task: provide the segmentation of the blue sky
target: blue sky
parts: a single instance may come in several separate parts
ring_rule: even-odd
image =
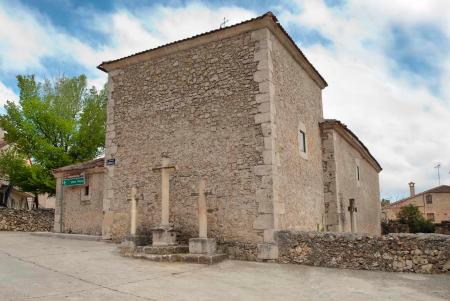
[[[269,10],[274,12],[284,26],[329,84],[323,94],[325,117],[339,119],[350,127],[370,149],[384,168],[381,177],[382,195],[394,199],[404,196],[408,191],[407,182],[417,181],[418,191],[438,184],[433,164],[442,162],[442,182],[450,185],[450,134],[446,134],[450,125],[450,2],[443,0],[416,1],[402,0],[360,0],[220,1],[134,1],[32,0],[12,1],[0,0],[0,106],[8,100],[17,100],[16,74],[35,74],[39,78],[54,78],[61,74],[70,75],[87,74],[90,84],[101,88],[107,77],[95,67],[102,61],[116,58],[219,27],[224,17],[230,25],[262,14]]]

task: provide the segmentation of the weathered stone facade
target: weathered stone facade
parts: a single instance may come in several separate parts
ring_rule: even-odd
[[[322,132],[323,169],[324,185],[325,215],[326,221],[325,230],[339,232],[355,232],[379,235],[381,231],[380,219],[381,211],[379,185],[379,178],[378,174],[382,169],[362,144],[346,126],[335,120],[328,120],[321,124]],[[350,200],[354,200],[352,205],[356,208],[352,212]]]
[[[321,88],[295,59],[275,36],[271,34],[270,39],[272,46],[273,79],[275,104],[274,121],[275,134],[274,145],[274,157],[277,167],[274,176],[276,185],[274,189],[279,207],[279,223],[277,229],[315,230],[323,227],[323,216],[324,212],[323,197],[322,166],[321,140],[319,124],[323,119]],[[304,129],[306,136],[306,154],[300,152],[298,134],[300,129]]]
[[[132,186],[137,186],[140,197],[138,208],[138,232],[147,233],[160,223],[160,176],[151,169],[167,156],[178,168],[171,178],[171,204],[170,219],[181,236],[181,240],[196,236],[196,198],[191,196],[201,177],[207,179],[208,205],[208,235],[226,244],[273,242],[273,231],[281,227],[312,230],[323,226],[323,198],[319,123],[322,119],[321,89],[326,85],[309,64],[297,51],[285,47],[296,47],[271,19],[264,18],[248,27],[233,31],[223,31],[223,36],[191,44],[178,51],[170,51],[109,70],[110,96],[108,110],[107,146],[106,159],[115,159],[115,166],[109,166],[105,186],[104,218],[103,237],[119,240],[129,231],[129,205],[127,199]],[[308,158],[302,157],[298,150],[297,134],[299,122],[306,125],[308,133]]]
[[[260,236],[251,229],[257,213],[255,194],[258,178],[253,169],[262,162],[263,137],[259,125],[254,122],[258,104],[254,99],[259,85],[252,79],[257,66],[254,60],[255,44],[248,33],[126,67],[109,79],[114,86],[110,101],[114,103],[112,116],[114,124],[108,124],[108,133],[114,126],[114,137],[107,146],[107,158],[114,156],[116,162],[112,179],[113,198],[110,205],[112,216],[111,238],[120,240],[129,230],[129,204],[127,200],[132,185],[136,185],[140,198],[138,206],[138,231],[146,232],[160,223],[161,186],[159,174],[151,170],[159,164],[163,155],[168,156],[179,168],[171,177],[171,207],[170,215],[176,229],[184,238],[195,237],[197,229],[196,210],[196,196],[191,196],[201,177],[207,178],[206,188],[208,192],[208,228],[212,237],[218,237],[228,241],[238,240],[260,241]]]
[[[450,273],[450,236],[435,234],[391,234],[384,236],[373,236],[347,233],[284,231],[276,232],[276,237],[279,247],[279,262],[286,263],[293,263],[318,266],[355,269],[424,273]]]
[[[64,167],[53,171],[57,181],[56,194],[54,228],[55,232],[95,235],[101,235],[102,231],[103,211],[103,199],[104,163],[104,159],[98,159],[92,161],[80,164]],[[62,180],[67,177],[82,175],[84,174],[86,184],[79,186],[62,186]]]
[[[274,236],[275,231],[284,229],[317,230],[325,228],[325,214],[322,163],[322,144],[319,124],[323,121],[321,91],[327,84],[305,57],[272,14],[268,13],[252,20],[140,53],[121,59],[103,63],[98,67],[108,73],[109,96],[105,159],[112,163],[106,165],[103,207],[104,214],[102,230],[103,238],[119,241],[130,232],[130,194],[132,187],[137,187],[137,235],[149,235],[151,230],[161,224],[161,175],[156,169],[166,157],[177,167],[170,175],[170,219],[182,243],[197,235],[197,198],[195,194],[200,179],[205,179],[208,209],[208,237],[216,238],[221,249],[250,258],[273,259],[278,256]],[[304,134],[304,140],[300,141],[299,131]]]

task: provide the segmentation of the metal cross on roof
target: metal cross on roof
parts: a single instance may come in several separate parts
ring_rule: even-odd
[[[224,17],[223,20],[224,21],[220,24],[220,28],[222,28],[226,26],[226,24],[230,21]]]

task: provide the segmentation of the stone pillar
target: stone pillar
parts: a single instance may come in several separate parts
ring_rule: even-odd
[[[137,213],[137,204],[136,195],[137,191],[136,187],[132,187],[131,192],[131,216],[130,235],[135,236],[136,234],[136,229],[137,217],[136,219]]]
[[[161,195],[161,227],[168,227],[170,226],[169,221],[169,184],[170,186],[169,179],[169,162],[168,158],[163,158],[162,162],[161,177],[161,188],[162,186]]]
[[[202,178],[199,183],[198,190],[198,208],[199,230],[199,238],[191,238],[189,241],[189,252],[192,254],[206,254],[211,255],[216,253],[217,245],[215,239],[207,237],[207,207],[206,203],[205,182]]]
[[[355,199],[349,199],[349,205],[348,210],[350,213],[350,214],[351,232],[354,233],[357,231],[356,228],[356,218],[355,213],[357,212],[357,208],[355,205]]]
[[[62,219],[63,191],[62,180],[62,176],[60,175],[56,177],[56,188],[55,205],[54,226],[53,232],[59,232],[57,233],[63,232]]]
[[[207,238],[207,210],[206,205],[205,186],[205,182],[202,178],[199,183],[198,193],[199,193],[198,204],[198,208],[199,228],[199,238]]]
[[[170,185],[170,172],[176,170],[176,166],[170,164],[170,160],[167,158],[163,158],[161,166],[153,168],[153,171],[161,171],[161,222],[159,227],[154,229],[152,233],[153,242],[153,246],[165,246],[176,245],[176,233],[173,228],[169,221],[170,211],[170,202],[169,197],[170,193],[169,189]]]
[[[134,185],[131,190],[130,197],[129,201],[131,202],[130,217],[130,234],[124,237],[122,244],[122,246],[127,246],[125,247],[133,248],[137,246],[141,246],[145,245],[149,243],[149,237],[142,235],[137,234],[137,207],[139,199],[137,195],[137,189]]]

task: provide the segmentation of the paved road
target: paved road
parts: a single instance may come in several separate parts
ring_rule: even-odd
[[[124,258],[115,253],[115,245],[102,242],[86,241],[34,236],[24,233],[0,232],[0,300],[135,300],[284,300],[337,300],[341,301],[360,300],[450,300],[450,275],[425,275],[358,271],[321,268],[293,265],[285,265],[235,261],[230,260],[214,266],[176,263],[156,263],[138,259]]]

